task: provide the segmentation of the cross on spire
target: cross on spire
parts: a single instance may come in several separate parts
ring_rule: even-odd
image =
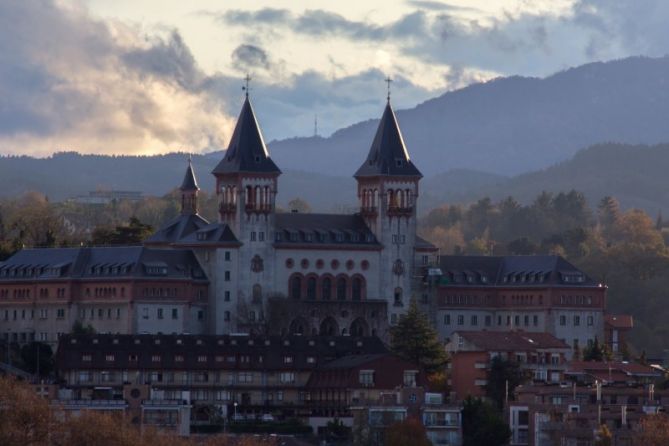
[[[245,91],[246,98],[248,98],[250,89],[249,84],[251,80],[252,79],[248,73],[247,73],[244,79],[245,83],[245,84],[242,88],[243,91]]]
[[[391,87],[391,83],[393,80],[388,76],[385,80],[385,81],[387,84],[387,99],[388,103],[390,101]]]

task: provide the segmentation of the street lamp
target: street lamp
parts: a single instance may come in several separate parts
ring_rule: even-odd
[[[236,402],[234,402],[234,413],[233,420],[236,421],[237,421],[237,409],[238,403]]]

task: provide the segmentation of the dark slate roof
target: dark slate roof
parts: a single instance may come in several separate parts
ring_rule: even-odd
[[[207,279],[194,254],[189,250],[174,250],[152,249],[139,246],[134,247],[54,248],[26,249],[21,250],[0,265],[0,281],[69,279],[158,277],[179,279],[190,278],[206,281]]]
[[[322,364],[350,354],[364,355],[388,352],[378,337],[355,338],[343,336],[332,337],[221,335],[96,335],[65,335],[60,339],[56,359],[57,366],[60,371],[75,369],[103,369],[108,370],[131,369],[196,370],[311,370]],[[161,361],[157,363],[152,361],[153,355],[161,355]],[[114,362],[105,361],[105,356],[114,354]],[[91,355],[91,361],[83,361],[83,354]],[[292,356],[292,363],[284,362],[284,356]],[[135,355],[138,360],[130,363],[129,355]],[[177,355],[184,357],[182,362],[174,361]],[[240,356],[248,356],[250,361],[242,361]],[[207,360],[203,362],[197,359],[201,356],[206,356]],[[314,358],[313,362],[307,361],[309,357]]]
[[[456,333],[482,351],[510,351],[514,350],[521,351],[523,350],[528,351],[539,349],[570,349],[569,345],[549,333],[539,332],[509,331],[457,331]]]
[[[215,168],[212,172],[214,175],[219,174],[245,172],[274,173],[279,174],[282,173],[271,158],[265,144],[257,121],[248,97],[247,97],[244,103],[235,128],[229,145],[224,157]]]
[[[435,245],[419,236],[416,236],[415,248],[421,250],[438,250],[438,249]]]
[[[381,247],[374,235],[359,214],[325,214],[303,213],[277,213],[276,218],[276,235],[275,242],[279,245],[292,245],[296,244],[305,245],[338,245],[345,246],[349,245],[373,247]]]
[[[440,256],[440,267],[442,274],[439,285],[472,286],[517,286],[521,287],[554,285],[565,286],[602,286],[600,284],[560,256],[546,255],[529,255],[525,256]]]
[[[195,245],[228,244],[240,245],[240,243],[231,229],[227,224],[219,223],[212,223],[201,227],[176,241],[176,245],[186,245],[191,246]]]
[[[199,229],[209,225],[209,222],[198,214],[181,214],[169,222],[144,241],[145,245],[160,245],[171,244],[186,237]]]
[[[388,101],[366,160],[357,171],[354,176],[359,177],[385,175],[423,177],[420,172],[411,161],[403,140],[402,135],[393,110]]]
[[[184,179],[180,188],[181,191],[195,191],[200,190],[196,179],[191,161],[189,160],[188,167],[185,174]]]

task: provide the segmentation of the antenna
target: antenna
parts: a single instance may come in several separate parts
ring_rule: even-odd
[[[387,99],[388,103],[390,101],[391,91],[391,82],[393,82],[393,80],[388,76],[385,80],[385,81],[387,84]]]
[[[250,89],[249,84],[251,80],[252,79],[248,73],[247,73],[244,79],[246,85],[242,86],[242,90],[246,92],[245,93],[246,98],[248,98]]]
[[[314,121],[314,137],[317,137],[318,135],[318,119],[317,114],[315,114]]]

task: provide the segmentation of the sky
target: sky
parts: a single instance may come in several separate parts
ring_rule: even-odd
[[[585,63],[637,55],[660,57],[669,51],[669,2],[663,0],[396,0],[336,1],[256,0],[0,0],[0,154],[46,156],[59,151],[113,154],[150,154],[180,151],[199,153],[225,148],[243,100],[243,76],[252,76],[250,95],[267,141],[314,134],[316,117],[321,137],[362,120],[379,118],[386,98],[386,77],[391,76],[392,102],[396,109],[411,108],[428,99],[471,84],[509,75],[542,76]]]

